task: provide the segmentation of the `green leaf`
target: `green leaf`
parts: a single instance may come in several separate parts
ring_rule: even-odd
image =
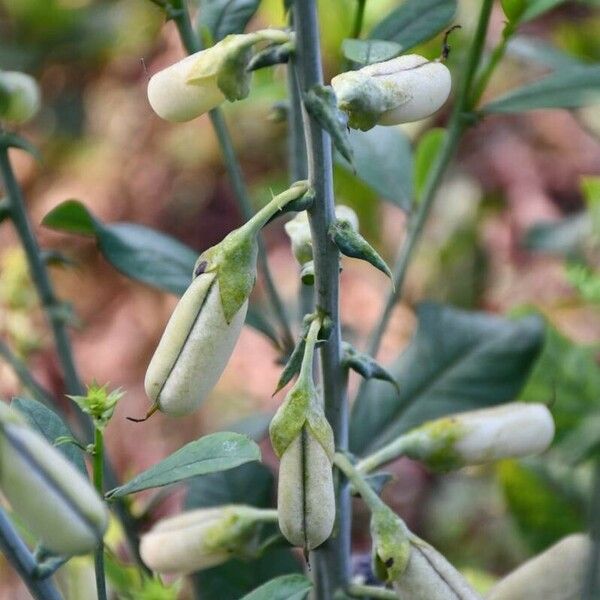
[[[351,165],[353,161],[352,154],[352,148],[349,142],[347,128],[347,122],[345,114],[339,109],[338,110],[335,94],[330,86],[316,85],[304,94],[304,104],[307,111],[321,126],[325,130],[329,133],[336,149]]]
[[[588,213],[583,213],[569,216],[557,222],[539,223],[530,228],[525,235],[524,244],[527,249],[542,253],[552,254],[562,256],[573,256],[581,253],[592,232],[592,223]]]
[[[398,44],[394,42],[379,40],[364,40],[349,38],[343,41],[342,46],[342,50],[345,57],[349,60],[359,64],[364,65],[386,61],[399,55],[403,48]]]
[[[203,475],[233,468],[245,463],[260,460],[260,450],[256,443],[245,436],[236,433],[226,432],[218,432],[201,438],[186,445],[149,469],[141,473],[125,484],[110,491],[106,495],[108,499],[117,498],[147,489],[173,484],[198,475]]]
[[[546,67],[552,70],[563,69],[568,69],[585,68],[586,64],[556,47],[540,39],[526,36],[515,36],[509,40],[506,52],[508,56],[534,63],[542,67]]]
[[[425,133],[418,143],[415,153],[414,170],[414,176],[415,196],[417,203],[420,202],[422,196],[429,171],[436,160],[446,137],[446,130],[439,128],[433,128]]]
[[[306,344],[306,337],[310,328],[310,321],[306,320],[303,323],[299,338],[290,356],[289,357],[277,383],[276,388],[273,394],[274,395],[278,392],[290,382],[294,376],[300,372],[302,362],[304,355]]]
[[[518,20],[521,24],[534,19],[540,16],[544,13],[566,2],[566,0],[529,0],[525,3],[528,5]]]
[[[245,595],[241,600],[304,600],[312,588],[311,580],[307,576],[296,574],[291,574],[278,577],[261,586],[249,594]]]
[[[330,226],[329,234],[342,254],[349,257],[361,259],[366,261],[392,279],[392,274],[389,268],[383,259],[361,235],[352,226],[349,222],[338,220]]]
[[[408,212],[412,202],[412,154],[410,142],[406,136],[399,128],[376,126],[366,132],[354,130],[349,131],[349,139],[352,150],[356,175],[379,195]],[[346,170],[353,172],[352,165],[338,156],[338,161]]]
[[[32,399],[17,397],[11,401],[11,406],[19,411],[25,418],[32,428],[39,432],[53,446],[58,438],[65,437],[72,438],[73,435],[70,429],[64,422],[58,414],[39,402]],[[88,475],[81,449],[70,443],[58,445],[57,448],[87,479]]]
[[[365,394],[354,403],[351,419],[351,450],[357,454],[376,449],[389,442],[405,431],[428,420],[452,413],[499,404],[513,400],[517,397],[542,346],[544,328],[541,319],[532,315],[514,321],[483,313],[470,312],[432,303],[424,303],[418,306],[418,327],[410,345],[389,368],[400,387],[399,395],[392,392],[386,383],[369,382]]]
[[[576,108],[600,102],[600,66],[596,65],[555,72],[540,80],[512,91],[484,106],[481,112],[485,114],[498,113],[511,113],[532,110],[558,108]]]
[[[44,217],[42,224],[50,228],[95,237],[99,248],[106,260],[126,276],[161,289],[181,296],[190,284],[197,253],[171,237],[146,227],[131,223],[104,224],[93,216],[91,212],[81,203],[75,200],[69,200],[59,205]]]
[[[449,25],[454,18],[457,6],[456,0],[407,0],[394,10],[373,29],[369,35],[370,39],[389,40],[398,43],[404,52],[417,45],[430,39]]]
[[[342,342],[343,353],[342,362],[343,366],[351,369],[358,373],[365,379],[376,379],[389,382],[393,385],[395,389],[399,391],[399,387],[391,373],[377,362],[374,358],[367,354],[357,351],[352,345],[347,342]]]
[[[214,42],[218,42],[228,35],[231,34],[243,33],[250,20],[256,12],[260,4],[260,0],[202,0],[200,10],[198,16],[198,23],[199,27],[208,29]]]

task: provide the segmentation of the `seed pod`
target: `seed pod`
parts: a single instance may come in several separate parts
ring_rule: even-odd
[[[550,412],[545,405],[532,403],[511,403],[494,407],[461,413],[429,422],[409,432],[397,441],[400,446],[405,445],[404,455],[423,461],[433,468],[444,470],[460,467],[466,465],[480,464],[506,458],[522,457],[542,452],[551,444],[554,434],[554,422]]]
[[[437,61],[429,61],[424,57],[414,54],[399,57],[383,62],[365,66],[359,70],[342,73],[332,79],[331,84],[336,94],[339,108],[348,113],[350,127],[367,130],[376,124],[385,125],[392,125],[424,119],[437,111],[447,101],[451,88],[451,75],[444,63]]]
[[[219,379],[234,349],[245,319],[248,303],[247,298],[228,324],[222,306],[218,279],[214,272],[198,274],[178,303],[167,325],[146,373],[145,382],[146,393],[164,413],[175,416],[188,414],[198,407]]]
[[[481,600],[480,596],[472,589],[460,573],[439,553],[432,546],[412,535],[410,547],[410,556],[405,570],[394,583],[394,588],[400,598],[406,598],[412,600]]]
[[[215,508],[199,509],[161,520],[147,533],[142,536],[140,547],[141,557],[149,568],[160,573],[176,573],[185,574],[222,564],[234,556],[243,554],[251,543],[266,513],[274,512],[241,505],[226,505]]]
[[[8,122],[16,124],[24,123],[32,118],[39,110],[41,101],[39,88],[35,80],[30,76],[24,73],[9,71],[0,71],[0,118]]]
[[[38,537],[46,548],[55,553],[68,556],[87,553],[93,550],[102,538],[108,524],[108,514],[104,503],[84,476],[58,451],[36,432],[28,428],[16,413],[2,404],[0,411],[0,487],[14,510],[24,521],[33,534]]]
[[[588,537],[582,534],[576,534],[564,538],[544,552],[526,562],[499,582],[491,591],[488,596],[488,600],[565,600],[574,600],[580,598],[591,545]]]

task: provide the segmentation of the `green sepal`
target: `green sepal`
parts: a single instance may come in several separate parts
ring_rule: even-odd
[[[288,447],[300,434],[305,424],[312,397],[317,395],[313,383],[299,380],[290,391],[282,405],[278,409],[271,422],[269,428],[270,439],[274,450],[277,456],[281,458]]]
[[[291,381],[293,377],[299,373],[301,368],[303,358],[306,345],[306,336],[310,328],[311,321],[306,318],[303,322],[302,330],[299,338],[282,372],[273,395],[277,393]]]
[[[387,369],[380,365],[374,358],[367,354],[356,350],[349,342],[342,342],[342,366],[353,370],[359,374],[365,379],[376,379],[386,381],[393,385],[397,393],[399,393],[399,387],[398,383]]]
[[[373,512],[371,519],[372,555],[372,568],[377,577],[384,581],[389,582],[398,580],[406,569],[410,556],[410,533],[404,523],[387,505],[383,505]]]
[[[329,235],[337,246],[341,253],[349,257],[365,260],[392,279],[392,273],[388,266],[382,258],[370,244],[356,231],[353,228],[349,222],[344,220],[337,220],[329,227]]]
[[[335,147],[342,156],[352,165],[353,163],[353,152],[348,136],[346,115],[338,108],[335,94],[331,86],[315,85],[306,92],[303,96],[305,107],[307,111],[321,126],[325,130],[330,134]]]
[[[252,56],[252,47],[248,46],[228,55],[221,65],[217,77],[217,85],[221,91],[229,101],[234,101],[246,98],[250,92],[251,74],[247,69],[249,63]]]
[[[332,462],[335,451],[335,447],[333,431],[325,415],[316,395],[312,398],[311,405],[307,413],[306,423],[310,431],[320,444]]]
[[[279,64],[286,64],[288,61],[290,56],[294,51],[295,47],[293,42],[289,42],[284,44],[273,44],[258,52],[251,58],[247,65],[246,70],[249,72],[263,68]]]

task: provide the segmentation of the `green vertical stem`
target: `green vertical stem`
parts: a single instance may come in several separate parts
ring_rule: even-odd
[[[588,558],[582,594],[582,600],[595,600],[600,597],[600,583],[599,579],[600,553],[600,458],[597,458],[595,463],[593,483],[589,509],[589,534],[592,542],[590,554]]]
[[[0,549],[8,561],[19,575],[27,587],[32,596],[36,600],[62,600],[62,597],[56,588],[51,578],[37,579],[33,575],[37,566],[34,557],[18,534],[16,530],[4,511],[0,507]]]
[[[479,64],[484,44],[493,3],[493,0],[483,0],[476,32],[468,54],[467,63],[453,110],[448,125],[448,130],[442,147],[428,173],[421,202],[409,221],[407,234],[399,254],[393,273],[394,287],[388,298],[377,326],[372,336],[368,350],[372,356],[376,356],[393,310],[401,295],[409,265],[445,173],[465,130],[473,122],[470,113],[472,109],[471,91],[475,74]],[[365,385],[364,380],[359,390],[359,396],[364,393]]]
[[[93,483],[100,496],[104,498],[104,452],[103,433],[101,429],[96,426],[94,434],[93,473]],[[104,565],[104,544],[102,539],[95,551],[94,555],[95,575],[98,600],[107,600],[106,583],[106,579]]]
[[[218,107],[208,113],[220,146],[225,164],[238,206],[244,220],[248,220],[253,214],[252,205],[248,195],[240,165],[237,159],[233,143],[222,112]],[[280,326],[284,349],[291,350],[294,346],[294,339],[289,324],[285,308],[275,285],[268,263],[262,235],[258,237],[258,265],[263,278],[266,292]],[[174,21],[177,28],[183,45],[189,55],[202,50],[202,45],[199,37],[192,27],[189,15],[183,0],[173,0],[166,8],[168,17]]]
[[[363,24],[365,8],[366,4],[366,0],[357,0],[357,4],[355,16],[351,34],[351,38],[359,38],[361,34]]]
[[[53,333],[58,356],[62,367],[65,380],[65,386],[69,395],[82,395],[83,387],[77,372],[64,318],[57,309],[60,305],[56,297],[46,266],[41,257],[41,252],[27,216],[23,195],[14,175],[8,154],[8,148],[4,143],[0,143],[0,170],[9,202],[10,216],[25,252],[32,278]],[[137,525],[123,501],[119,500],[113,506],[123,526],[130,548],[137,563],[145,569],[139,554],[139,539],[137,533]],[[75,413],[81,430],[87,441],[93,437],[92,421],[74,404]],[[105,458],[107,479],[112,487],[116,487],[120,484],[107,458]]]
[[[309,212],[315,269],[316,308],[329,316],[332,324],[330,336],[320,349],[321,371],[325,413],[334,433],[336,448],[345,450],[348,442],[348,407],[345,372],[341,365],[341,332],[339,310],[339,251],[327,233],[335,219],[333,187],[332,150],[330,137],[321,127],[318,122],[303,110],[307,148],[309,181],[315,192],[315,200]],[[336,525],[331,538],[313,552],[311,559],[315,582],[315,597],[319,600],[330,600],[337,589],[344,589],[349,578],[351,508],[348,482],[336,471],[336,500],[337,512]],[[323,81],[316,0],[294,0],[293,13],[297,44],[297,69],[300,88],[303,93]]]

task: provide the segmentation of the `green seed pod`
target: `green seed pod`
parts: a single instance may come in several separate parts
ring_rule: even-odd
[[[58,451],[36,432],[28,428],[12,410],[3,404],[0,413],[0,487],[16,513],[20,516],[34,535],[40,539],[46,549],[58,554],[69,556],[91,552],[101,540],[108,525],[108,513],[102,500],[84,476]]]
[[[39,110],[41,104],[39,87],[34,79],[25,73],[8,71],[0,71],[0,119],[16,124],[24,123],[30,120]]]
[[[249,506],[239,505],[225,505],[215,508],[199,509],[161,520],[147,533],[142,536],[140,550],[142,558],[149,568],[160,573],[176,573],[185,574],[222,564],[234,556],[244,555],[252,544],[261,522],[274,519],[274,511],[257,509]]]
[[[504,578],[493,588],[488,596],[488,600],[567,600],[576,600],[580,598],[591,545],[588,537],[582,534],[576,534],[564,538],[544,552],[526,562]]]
[[[332,470],[332,461],[320,442],[312,433],[308,427],[304,427],[301,432],[288,447],[281,458],[279,471],[278,500],[279,526],[283,534],[290,543],[310,551],[328,539],[332,532],[336,512]]]
[[[198,407],[219,379],[232,353],[244,323],[248,304],[247,298],[228,324],[225,316],[221,299],[219,280],[213,272],[197,275],[180,300],[169,321],[148,368],[145,379],[146,393],[164,413],[174,416],[187,415]]]
[[[400,598],[406,598],[412,600],[481,600],[480,596],[472,589],[460,573],[439,553],[431,546],[416,536],[412,536],[408,563],[404,571],[394,583],[394,588]]]

